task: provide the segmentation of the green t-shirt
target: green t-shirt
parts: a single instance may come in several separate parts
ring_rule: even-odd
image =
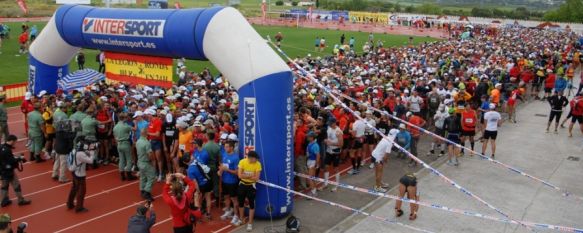
[[[66,120],[68,119],[68,115],[60,109],[56,109],[53,115],[53,120],[55,123],[59,121]]]
[[[95,118],[91,117],[87,117],[81,121],[82,133],[83,136],[88,137],[96,137],[96,128],[98,124],[98,123]]]
[[[28,115],[29,131],[29,136],[31,137],[35,137],[42,136],[42,132],[41,128],[44,123],[44,121],[41,114],[36,110],[32,112],[31,111]]]
[[[220,148],[218,144],[213,141],[208,141],[203,147],[203,149],[207,151],[209,155],[208,167],[209,166],[212,170],[217,169],[216,165],[219,157],[220,152]]]
[[[126,123],[121,121],[117,123],[113,129],[113,133],[115,138],[118,143],[123,141],[128,142],[129,142],[130,133],[132,129],[133,128]]]
[[[148,163],[150,162],[149,155],[152,151],[150,143],[146,138],[142,137],[140,137],[136,144],[136,148],[138,157],[138,162],[143,162]]]

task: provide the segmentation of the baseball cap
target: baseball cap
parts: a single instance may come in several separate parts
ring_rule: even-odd
[[[399,125],[399,128],[404,129],[406,129],[406,125],[402,123]]]
[[[8,213],[4,213],[6,214],[0,215],[0,223],[11,223],[11,217]]]
[[[489,105],[489,109],[495,109],[496,107],[496,105],[494,103],[490,103]]]
[[[238,138],[236,134],[232,133],[228,135],[228,140],[234,141],[238,141]]]
[[[30,92],[26,92],[25,95],[25,100],[30,100],[32,96],[32,93]]]
[[[228,134],[226,133],[222,133],[220,137],[221,140],[226,140],[228,138]]]
[[[145,114],[141,111],[136,111],[133,116],[133,118],[139,117],[144,115]]]

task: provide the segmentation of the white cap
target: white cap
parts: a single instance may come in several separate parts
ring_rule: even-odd
[[[136,111],[134,114],[133,118],[139,117],[144,115],[145,114],[141,111]]]
[[[221,140],[226,140],[228,138],[228,134],[226,133],[222,133],[220,137]]]
[[[171,123],[173,120],[173,115],[171,113],[167,113],[169,114],[166,114],[165,119],[166,117],[166,122],[169,123]]]
[[[188,125],[185,121],[184,122],[182,118],[180,121],[177,121],[176,126],[179,128],[187,128],[188,126]]]
[[[144,114],[149,115],[154,115],[157,113],[155,111],[151,109],[147,109],[144,113]]]
[[[401,129],[406,129],[406,125],[402,123],[399,125],[400,130]]]
[[[494,103],[490,103],[489,105],[489,109],[493,110],[494,108],[495,110],[496,106]]]
[[[198,121],[197,120],[194,124],[195,127],[202,127],[202,124]]]
[[[63,107],[64,106],[64,102],[62,101],[57,101],[56,104],[57,107]]]
[[[38,95],[39,98],[48,93],[47,92],[46,90],[45,90],[41,90]]]
[[[30,100],[32,96],[32,93],[30,92],[26,92],[25,94],[25,98],[24,96],[25,100]]]
[[[228,135],[228,140],[234,141],[238,141],[238,138],[236,134],[232,133]]]
[[[400,131],[397,129],[391,129],[388,134],[387,136],[390,136],[395,137]]]
[[[406,117],[410,117],[412,114],[413,116],[412,112],[408,111],[406,114]]]

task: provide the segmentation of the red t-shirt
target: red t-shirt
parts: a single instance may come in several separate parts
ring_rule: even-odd
[[[162,127],[162,123],[163,123],[161,119],[157,117],[156,117],[154,118],[153,118],[148,127],[148,133],[157,133],[161,132]],[[161,134],[157,135],[159,136],[152,136],[148,135],[148,139],[150,140],[154,139],[155,140],[161,140]]]
[[[104,110],[102,110],[98,112],[96,116],[96,120],[102,122],[110,120],[110,116],[108,112]],[[107,124],[102,124],[100,123],[99,122],[97,131],[101,133],[105,133],[108,131]]]
[[[409,119],[409,123],[421,127],[421,126],[424,121],[422,118],[415,115],[414,115]],[[420,137],[420,130],[414,127],[408,126],[408,130],[410,131],[412,137]]]
[[[21,105],[21,110],[24,114],[28,114],[30,112],[34,111],[34,106],[31,101],[23,101]]]

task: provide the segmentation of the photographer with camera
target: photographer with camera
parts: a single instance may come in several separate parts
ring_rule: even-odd
[[[73,162],[69,162],[69,168],[72,172],[73,180],[73,184],[70,191],[67,202],[67,208],[71,209],[75,208],[75,212],[78,213],[86,212],[89,210],[84,207],[84,201],[86,190],[86,168],[87,164],[94,164],[96,160],[96,142],[92,140],[87,140],[85,137],[81,136],[77,145],[76,146],[75,157]],[[75,203],[75,198],[76,200],[76,206]]]
[[[17,170],[22,171],[22,163],[25,162],[24,156],[13,156],[12,150],[18,138],[14,135],[9,135],[7,138],[5,143],[1,146],[0,151],[0,175],[2,180],[1,193],[1,206],[4,207],[10,205],[12,202],[8,196],[9,185],[12,184],[13,189],[18,198],[18,205],[28,205],[32,201],[24,199],[22,194],[21,187],[18,177],[14,171],[14,169],[19,169]]]
[[[165,203],[171,208],[171,212],[173,224],[173,233],[190,233],[194,232],[194,224],[196,224],[196,219],[202,216],[201,212],[197,207],[193,206],[195,189],[195,183],[183,174],[181,173],[175,173],[166,175],[166,181],[163,187],[162,195]]]
[[[150,233],[150,228],[155,224],[156,220],[156,215],[153,209],[153,205],[151,202],[147,202],[144,206],[140,205],[137,209],[136,214],[129,218],[127,233]],[[147,217],[146,215],[149,210],[151,216]]]
[[[13,233],[13,231],[11,225],[11,217],[8,213],[0,215],[0,233]],[[24,231],[28,226],[29,225],[25,222],[21,222],[17,227],[16,233],[25,233],[25,231]]]

